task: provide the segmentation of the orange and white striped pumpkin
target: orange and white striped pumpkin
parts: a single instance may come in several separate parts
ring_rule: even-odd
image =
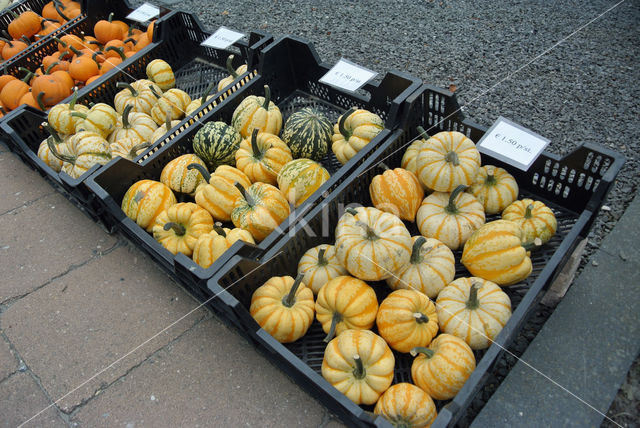
[[[235,154],[236,167],[247,175],[252,182],[262,182],[276,186],[278,174],[285,164],[293,160],[290,149],[278,136],[263,132],[254,129],[252,135],[248,138],[243,139],[238,149]]]
[[[174,255],[182,253],[189,257],[191,256],[196,243],[199,237],[203,234],[209,233],[213,228],[213,220],[211,216],[207,211],[195,204],[190,202],[173,204],[157,216],[152,230],[154,238],[164,247]]]
[[[502,219],[512,221],[518,224],[522,228],[525,243],[533,242],[536,238],[540,239],[542,244],[546,243],[555,235],[557,228],[557,220],[552,210],[543,203],[539,201],[535,201],[529,198],[514,202],[505,209],[502,214]]]
[[[148,232],[152,231],[156,217],[170,206],[177,203],[176,197],[168,186],[160,182],[152,180],[145,179],[136,182],[128,189],[123,198],[121,205],[123,212],[137,224]]]
[[[271,92],[268,86],[264,85],[265,97],[251,95],[247,97],[237,106],[232,115],[231,125],[240,133],[243,138],[247,138],[251,136],[255,128],[262,132],[269,133],[275,135],[279,135],[282,125],[282,115],[279,109],[271,100]]]
[[[234,207],[231,213],[231,219],[234,225],[250,232],[256,241],[262,241],[280,225],[290,215],[290,208],[288,202],[282,193],[276,187],[266,183],[257,182],[245,189],[241,187],[240,189],[242,196],[236,200]]]
[[[508,172],[504,169],[490,165],[486,165],[479,169],[475,182],[469,187],[468,192],[473,194],[484,207],[485,213],[490,214],[496,214],[502,211],[517,198],[519,189],[515,178]]]
[[[130,138],[135,140],[139,143],[149,142],[153,133],[156,129],[157,125],[149,115],[139,112],[132,112],[132,106],[127,104],[121,117],[119,116],[114,130],[110,134],[108,139],[109,143],[114,143],[125,138]]]
[[[400,168],[390,169],[383,164],[385,170],[383,174],[375,176],[372,180],[369,187],[369,191],[372,202],[375,207],[381,210],[395,215],[403,220],[414,221],[417,212],[424,197],[424,191],[419,181],[414,173],[405,169]]]
[[[435,305],[425,294],[409,289],[395,290],[383,300],[379,307],[376,319],[376,323],[379,333],[394,350],[405,353],[416,347],[429,345],[438,332],[438,318]]]
[[[195,197],[196,203],[204,208],[212,215],[215,220],[222,221],[231,221],[231,212],[233,211],[235,204],[242,196],[241,192],[234,186],[235,181],[239,183],[247,189],[251,184],[249,178],[241,171],[233,167],[226,165],[222,165],[217,167],[214,173],[211,176],[201,164],[195,164],[205,180],[196,188]],[[191,164],[188,168],[195,168]]]
[[[193,154],[184,154],[172,160],[166,164],[161,173],[160,180],[174,191],[179,193],[194,194],[198,186],[204,182],[204,178],[199,170],[187,168],[192,164],[199,164],[206,169],[205,163],[200,158]]]
[[[403,289],[411,289],[426,294],[430,299],[435,299],[440,291],[448,284],[452,281],[455,275],[455,259],[451,249],[436,239],[432,238],[426,238],[422,236],[412,236],[413,243],[412,252],[409,264],[394,275],[386,280],[387,284],[394,290]]]
[[[153,85],[157,90],[161,92],[158,86],[146,79],[141,79],[131,83],[119,82],[115,85],[119,88],[123,88],[114,96],[114,106],[116,111],[121,114],[123,113],[126,106],[131,104],[133,107],[132,112],[141,112],[147,114],[149,114],[157,99],[150,88]]]
[[[149,79],[154,82],[164,91],[173,88],[175,85],[175,77],[171,66],[165,61],[161,59],[156,59],[147,64],[146,69],[146,73]]]
[[[249,232],[238,228],[230,229],[214,225],[213,230],[206,234],[200,235],[194,247],[192,257],[195,263],[205,268],[209,267],[234,243],[239,240],[254,244],[255,242]]]
[[[474,181],[480,166],[480,155],[474,143],[462,133],[455,131],[449,132],[440,132],[431,137],[422,145],[416,161],[417,175],[423,185],[438,192],[451,192],[460,185],[470,186]]]
[[[465,186],[460,186],[451,193],[435,192],[424,199],[418,211],[416,222],[422,236],[438,239],[454,251],[465,245],[464,244],[474,231],[485,223],[485,216],[483,206],[473,195],[463,192]]]
[[[428,394],[418,387],[409,383],[404,382],[393,385],[383,393],[376,404],[374,410],[374,414],[381,415],[390,422],[394,427],[429,427],[433,422],[437,416],[436,406],[433,400]]]
[[[334,245],[322,244],[305,251],[298,264],[298,274],[304,274],[304,283],[317,295],[321,287],[330,280],[340,276],[348,275],[348,271],[337,261]]]
[[[503,292],[497,284],[477,277],[466,277],[456,279],[443,289],[437,298],[436,305],[441,330],[445,333],[451,334],[461,338],[474,350],[486,349],[500,332],[511,316],[511,303],[507,294]]]
[[[350,207],[339,220],[335,232],[336,240],[335,244],[338,261],[354,276],[363,280],[377,281],[389,278],[409,263],[412,245],[411,237],[403,222],[395,216],[372,207],[359,207],[354,209]]]
[[[150,115],[157,125],[160,126],[166,122],[167,113],[169,114],[172,120],[181,119],[184,117],[187,106],[191,103],[191,97],[184,91],[176,88],[172,88],[162,94],[157,100],[151,109]]]
[[[525,242],[524,233],[518,224],[507,220],[497,220],[486,224],[473,233],[465,245],[461,259],[461,263],[467,268],[472,275],[494,282],[502,287],[520,282],[529,276],[532,271],[532,263],[527,250],[524,246]]]
[[[367,110],[352,108],[338,118],[338,123],[334,124],[334,129],[332,137],[332,150],[338,161],[344,165],[377,136],[384,129],[385,123],[378,115]]]
[[[450,334],[442,333],[432,341],[428,348],[414,348],[411,353],[415,358],[411,367],[411,375],[413,382],[435,400],[447,400],[455,397],[476,367],[476,361],[472,350],[464,340]]]

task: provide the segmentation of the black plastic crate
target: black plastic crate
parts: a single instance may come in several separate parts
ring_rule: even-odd
[[[195,16],[181,12],[172,12],[157,20],[157,41],[144,48],[138,55],[125,61],[118,69],[114,69],[92,84],[78,92],[78,102],[83,104],[103,102],[113,105],[113,99],[120,90],[115,84],[120,81],[132,81],[139,78],[146,78],[146,65],[154,59],[162,58],[172,66],[176,79],[176,86],[184,90],[194,98],[200,97],[209,84],[227,76],[226,61],[229,54],[234,53],[239,58],[248,61],[251,70],[255,65],[256,56],[253,52],[272,39],[268,34],[252,32],[248,41],[240,40],[229,50],[219,50],[199,45],[211,34],[205,31]],[[57,173],[38,158],[37,151],[40,143],[48,134],[41,125],[47,118],[46,113],[28,106],[22,106],[8,114],[0,127],[7,137],[7,145],[29,165],[50,181],[95,220],[100,221],[109,232],[115,228],[109,217],[102,214],[102,208],[84,183],[88,176],[103,167],[97,164],[79,178],[73,178],[65,173]],[[255,76],[255,71],[248,71],[237,78],[235,82],[223,92],[213,94],[214,98],[190,115],[192,121],[203,115]],[[162,144],[173,139],[189,126],[188,119],[184,119],[161,138]]]
[[[165,249],[149,234],[124,215],[120,207],[123,196],[131,185],[141,179],[159,179],[162,168],[171,160],[185,153],[192,153],[192,138],[205,122],[220,120],[230,124],[233,111],[247,95],[263,95],[265,83],[271,88],[272,99],[280,108],[284,120],[295,111],[303,107],[311,106],[322,111],[333,122],[351,106],[357,105],[379,114],[386,122],[386,127],[375,139],[343,167],[330,152],[321,163],[333,176],[302,204],[273,232],[256,247],[264,250],[273,244],[295,220],[314,206],[335,187],[384,140],[401,121],[400,109],[407,97],[420,86],[419,80],[408,76],[388,72],[380,83],[371,83],[365,86],[363,94],[349,94],[319,83],[319,79],[329,70],[329,66],[321,63],[312,45],[303,40],[291,37],[284,37],[268,46],[261,52],[257,76],[198,120],[175,139],[138,158],[138,165],[124,160],[114,160],[87,180],[87,185],[97,196],[105,207],[105,212],[111,216],[108,222],[117,225],[125,235],[142,247],[167,271],[172,273],[187,286],[208,293],[206,282],[224,263],[226,256],[205,270],[183,254],[175,256]]]
[[[324,334],[317,319],[304,337],[291,344],[280,344],[255,322],[248,311],[253,292],[271,276],[296,275],[298,262],[306,250],[319,244],[335,242],[334,231],[337,221],[349,204],[372,206],[368,189],[372,178],[382,171],[376,166],[382,161],[391,168],[399,167],[406,147],[417,136],[416,125],[422,125],[432,135],[440,131],[458,130],[477,142],[487,129],[463,119],[452,93],[425,85],[419,92],[410,97],[403,126],[395,132],[339,186],[319,205],[306,215],[268,251],[259,254],[252,248],[238,247],[226,266],[209,281],[210,292],[218,298],[211,303],[247,336],[254,341],[292,377],[350,425],[388,425],[381,417],[372,419],[372,407],[358,407],[321,377],[321,365],[325,347]],[[579,240],[586,235],[605,197],[624,161],[622,155],[596,145],[584,144],[563,158],[544,152],[526,173],[500,163],[482,153],[482,164],[497,164],[509,170],[516,178],[520,187],[520,197],[531,197],[543,201],[552,208],[558,221],[558,231],[551,241],[532,253],[533,273],[521,283],[502,289],[511,297],[513,315],[489,349],[474,352],[478,366],[454,400],[436,403],[439,415],[432,426],[452,426],[463,416],[475,396],[484,386],[501,352],[514,340],[544,289],[559,271]],[[413,357],[395,352],[396,364],[394,382],[411,382],[410,369]],[[391,291],[384,282],[370,283],[377,292],[379,303]],[[456,266],[456,277],[469,276],[468,271],[458,262]],[[413,236],[420,234],[414,223],[404,222]],[[456,251],[455,258],[459,262],[462,251]],[[488,215],[487,222],[499,217]]]

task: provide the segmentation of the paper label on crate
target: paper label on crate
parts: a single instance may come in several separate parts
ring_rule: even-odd
[[[353,63],[343,58],[341,58],[319,81],[328,85],[343,89],[350,92],[354,92],[365,84],[374,77],[377,73]]]
[[[227,28],[222,26],[214,33],[201,43],[201,45],[211,47],[217,49],[226,49],[234,43],[242,38],[245,34]]]
[[[144,23],[158,17],[160,14],[160,10],[158,7],[148,3],[145,3],[139,7],[129,14],[126,18],[132,20],[139,22]]]
[[[485,153],[526,172],[529,168],[550,142],[551,141],[503,117],[499,117],[496,121],[480,140],[477,144],[477,148],[481,153]]]

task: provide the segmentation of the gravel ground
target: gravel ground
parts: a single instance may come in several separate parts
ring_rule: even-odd
[[[626,155],[626,162],[609,196],[607,204],[611,209],[602,211],[592,229],[583,259],[584,264],[623,213],[637,191],[640,167],[640,95],[638,58],[640,54],[640,32],[636,29],[640,18],[640,1],[627,0],[555,47],[553,46],[616,4],[611,1],[600,0],[587,2],[502,1],[346,1],[340,2],[259,0],[202,2],[194,0],[183,0],[167,6],[196,13],[204,24],[212,30],[221,25],[241,31],[260,29],[276,35],[291,34],[306,38],[314,44],[321,58],[331,64],[343,57],[381,73],[390,70],[404,71],[438,87],[457,86],[456,93],[466,115],[481,124],[488,126],[501,114],[551,139],[549,151],[559,154],[566,154],[583,142],[596,142]],[[629,376],[628,387],[623,387],[609,415],[621,415],[629,419],[615,418],[620,422],[640,420],[637,391],[639,372],[637,363]],[[540,307],[529,325],[544,322],[550,313],[549,308]],[[513,346],[518,355],[533,337],[526,337]],[[509,368],[513,362],[503,360],[499,363]]]

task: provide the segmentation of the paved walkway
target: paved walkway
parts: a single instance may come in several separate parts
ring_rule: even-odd
[[[236,333],[222,324],[208,311],[203,309],[144,254],[116,237],[106,234],[0,143],[0,263],[2,275],[0,282],[0,427],[13,427],[30,420],[25,426],[228,426],[232,425],[327,426],[339,425],[319,403],[308,395]],[[156,334],[188,313],[188,315],[161,334]]]

